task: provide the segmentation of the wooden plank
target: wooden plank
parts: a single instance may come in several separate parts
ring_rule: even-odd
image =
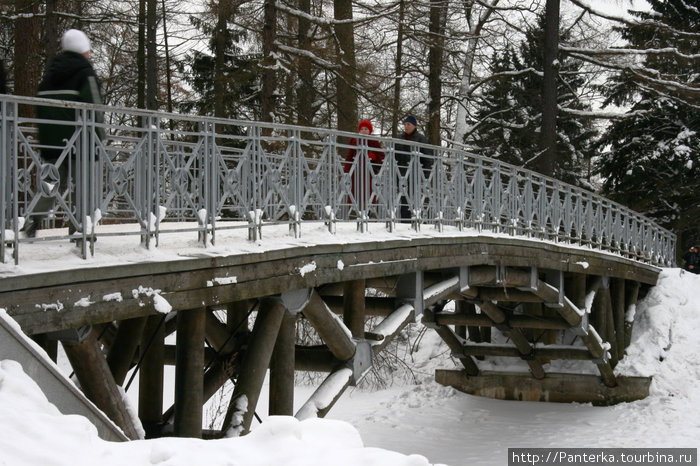
[[[436,370],[436,382],[469,394],[505,400],[591,403],[598,406],[606,406],[643,399],[649,395],[650,377],[619,377],[617,386],[613,388],[605,386],[596,375],[550,373],[543,379],[537,380],[526,374],[518,374],[499,372],[485,372],[477,376],[466,375],[463,371],[449,370]]]

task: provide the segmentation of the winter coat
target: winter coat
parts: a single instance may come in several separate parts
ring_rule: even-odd
[[[365,192],[366,196],[360,196],[359,190],[360,188],[360,175],[357,171],[353,173],[352,182],[352,191],[361,208],[365,208],[366,201],[372,196],[372,177],[379,172],[380,168],[385,156],[380,143],[376,140],[367,138],[362,138],[362,143],[368,145],[368,157],[371,163],[371,169],[369,179],[366,180],[368,186]],[[348,150],[343,168],[345,173],[349,173],[358,151],[353,147]],[[356,138],[351,138],[349,142],[350,146],[357,146],[358,143]],[[376,199],[373,201],[376,203]]]
[[[39,86],[37,97],[85,103],[102,104],[99,84],[95,71],[87,58],[80,54],[68,51],[64,51],[56,56],[51,63]],[[39,123],[39,139],[42,145],[52,146],[56,149],[62,148],[75,132],[75,125],[61,125],[46,123]],[[37,118],[58,121],[73,121],[77,119],[76,110],[68,108],[37,106]],[[60,150],[43,150],[42,157],[50,159],[58,157]],[[95,117],[97,124],[104,121],[102,112],[96,112]],[[102,132],[101,128],[98,133]]]
[[[412,144],[408,144],[396,143],[395,148],[396,160],[402,176],[405,175],[408,165],[411,160],[411,150]],[[428,144],[427,138],[417,130],[410,134],[403,132],[399,139],[414,143]],[[433,159],[430,157],[420,157],[420,162],[426,174],[431,168],[433,164]],[[424,147],[420,147],[420,152],[424,154],[432,156],[433,152],[432,150]]]
[[[683,255],[683,259],[685,264],[684,269],[700,275],[700,253],[693,251],[688,251]]]

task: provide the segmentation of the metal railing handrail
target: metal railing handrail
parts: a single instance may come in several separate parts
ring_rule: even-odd
[[[369,222],[383,222],[391,233],[400,221],[409,222],[415,230],[428,223],[441,231],[447,226],[470,228],[590,247],[660,266],[675,264],[675,235],[644,216],[599,195],[525,169],[455,148],[409,143],[409,153],[398,150],[406,141],[379,136],[365,136],[330,129],[177,114],[0,94],[0,234],[0,258],[4,260],[6,247],[12,247],[16,264],[20,245],[31,240],[20,234],[23,222],[41,220],[44,226],[67,226],[78,231],[70,236],[81,241],[83,258],[95,250],[91,237],[101,234],[95,227],[100,222],[139,224],[138,232],[144,244],[158,243],[162,221],[196,222],[196,230],[203,245],[216,242],[216,232],[232,226],[220,219],[238,220],[253,241],[260,236],[264,225],[286,223],[297,236],[307,222],[324,222],[333,234],[338,221],[354,221],[360,231],[367,231]],[[36,127],[51,124],[71,127],[72,135],[59,146],[39,145]],[[75,110],[75,120],[58,122],[28,116],[36,106],[59,107]],[[349,149],[356,149],[356,157],[346,160]],[[56,160],[42,157],[51,149]]]

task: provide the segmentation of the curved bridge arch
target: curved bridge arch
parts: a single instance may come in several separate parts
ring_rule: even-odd
[[[294,369],[330,372],[328,378],[296,415],[323,415],[347,386],[358,381],[371,366],[373,353],[380,352],[403,327],[418,319],[436,330],[465,369],[461,372],[437,373],[440,381],[470,392],[512,398],[612,402],[643,396],[649,380],[629,380],[614,376],[613,368],[628,342],[630,326],[625,317],[643,290],[655,283],[660,267],[674,263],[675,236],[644,217],[596,195],[525,170],[454,149],[416,145],[407,166],[398,165],[394,140],[379,137],[387,154],[381,167],[373,166],[367,156],[367,143],[360,140],[359,155],[345,172],[346,134],[328,130],[184,116],[2,96],[0,109],[2,206],[0,258],[11,248],[15,265],[53,240],[67,241],[65,232],[50,227],[77,227],[83,259],[105,247],[114,238],[138,237],[145,247],[167,248],[170,233],[189,234],[202,245],[197,257],[30,274],[5,264],[0,285],[0,306],[49,349],[61,340],[82,386],[112,419],[129,420],[117,390],[136,363],[142,387],[139,415],[150,435],[201,435],[201,409],[205,400],[227,380],[236,381],[224,428],[244,434],[250,427],[265,370],[271,365],[273,414],[291,414]],[[54,169],[77,153],[75,172],[66,186],[43,186],[46,171],[34,133],[35,119],[19,117],[18,105],[66,105],[76,109],[79,124]],[[258,253],[218,255],[206,249],[232,232],[252,242],[266,239],[266,230],[282,226],[296,239],[320,226],[338,238],[329,244],[303,245]],[[527,367],[523,374],[483,374],[481,358],[520,358]],[[308,320],[324,342],[321,347],[295,347],[294,327],[300,318]],[[588,360],[597,374],[553,374],[548,368],[549,360]],[[175,406],[162,411],[163,364],[177,366]],[[39,242],[20,235],[21,222],[51,213]],[[349,223],[367,237],[356,243],[344,242],[340,227]],[[38,211],[40,192],[57,194],[57,207],[51,212]],[[493,328],[505,335],[505,344],[485,341]],[[105,112],[112,124],[96,124],[95,112]],[[177,331],[177,346],[165,345],[165,336]],[[393,236],[374,241],[375,227]],[[367,327],[369,314],[382,317],[381,323]],[[401,220],[411,223],[408,235]],[[399,218],[403,206],[410,217]],[[119,223],[117,233],[106,228]]]

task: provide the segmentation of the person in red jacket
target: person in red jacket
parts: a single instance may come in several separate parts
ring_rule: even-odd
[[[357,157],[358,153],[363,154],[365,149],[367,152],[367,159],[360,161],[355,166],[352,178],[352,190],[353,196],[357,202],[360,210],[365,210],[372,195],[372,177],[379,172],[382,163],[384,159],[384,153],[381,145],[379,141],[366,137],[372,134],[374,128],[369,120],[362,120],[358,126],[359,138],[351,138],[349,142],[352,147],[349,149],[345,159],[344,168],[345,173],[349,173],[353,167],[353,163]],[[347,200],[352,204],[352,197]],[[369,159],[369,166],[366,165]],[[376,204],[376,199],[372,202]]]

